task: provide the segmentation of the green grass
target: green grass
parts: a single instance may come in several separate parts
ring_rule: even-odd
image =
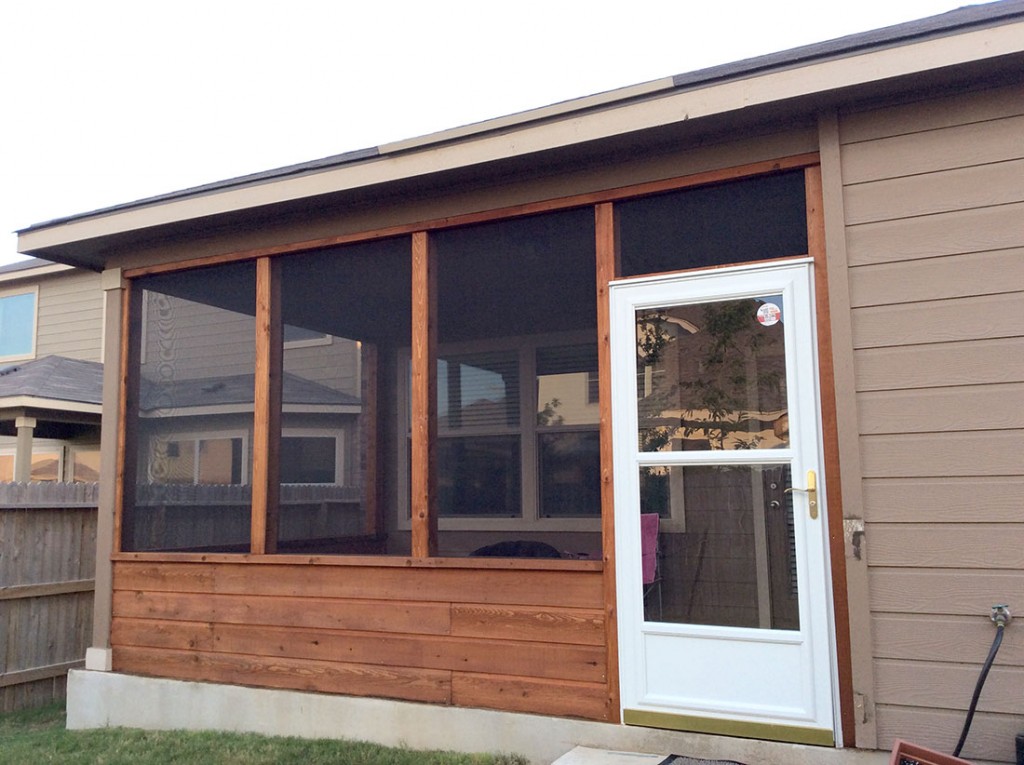
[[[213,765],[333,765],[341,763],[355,765],[526,765],[526,760],[518,755],[466,754],[392,748],[361,742],[270,737],[248,734],[213,732],[149,731],[115,728],[80,731],[65,730],[65,713],[62,705],[53,705],[35,710],[0,714],[0,764],[35,765],[39,763],[59,763],[63,765],[156,765],[203,763]]]

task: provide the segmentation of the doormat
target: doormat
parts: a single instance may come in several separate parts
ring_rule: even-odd
[[[658,765],[745,765],[732,760],[726,760],[694,758],[682,755],[670,755]]]

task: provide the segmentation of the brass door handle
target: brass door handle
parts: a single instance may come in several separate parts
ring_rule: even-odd
[[[809,502],[809,512],[811,520],[817,520],[819,513],[817,494],[817,488],[816,475],[814,469],[807,472],[807,488],[792,487],[784,490],[784,494],[798,491],[807,493]]]

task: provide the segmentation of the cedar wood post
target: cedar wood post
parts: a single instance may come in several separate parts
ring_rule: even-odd
[[[603,562],[604,566],[603,581],[607,654],[608,722],[620,722],[617,625],[613,479],[613,465],[611,399],[611,371],[609,283],[618,274],[618,252],[613,203],[603,203],[595,206],[598,348],[599,384],[601,500]]]
[[[278,452],[281,432],[280,423],[282,403],[283,339],[282,332],[280,270],[279,259],[264,257],[256,261],[256,343],[254,409],[252,512],[251,521],[251,552],[255,554],[274,553],[277,547],[280,488]]]
[[[436,508],[436,478],[434,469],[437,421],[435,372],[437,339],[436,315],[437,299],[437,277],[436,258],[427,232],[421,231],[412,234],[412,342],[411,365],[412,370],[411,409],[412,416],[411,439],[411,553],[414,558],[434,557],[437,553],[438,522]]]

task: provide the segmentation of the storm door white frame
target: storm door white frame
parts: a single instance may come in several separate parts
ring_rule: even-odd
[[[621,701],[624,723],[828,745],[839,739],[837,688],[822,450],[811,258],[766,265],[741,266],[611,282],[610,291],[616,564]],[[642,592],[639,508],[639,470],[641,466],[754,465],[789,465],[793,487],[805,488],[809,470],[817,475],[818,518],[812,520],[807,492],[793,491],[799,621],[797,630],[747,628],[645,621]],[[790,442],[786,448],[719,451],[640,452],[638,447],[636,310],[771,295],[783,295]]]

